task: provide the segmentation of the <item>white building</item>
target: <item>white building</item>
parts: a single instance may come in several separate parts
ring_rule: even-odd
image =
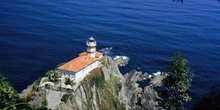
[[[78,57],[70,61],[59,67],[58,66],[58,71],[62,73],[62,75],[61,79],[65,79],[65,77],[70,77],[71,79],[72,80],[79,81],[85,77],[89,72],[95,68],[97,68],[99,65],[100,64],[99,59],[100,58],[102,57],[102,53],[96,51],[96,42],[92,36],[86,43],[88,47],[87,48],[87,52],[80,53]]]

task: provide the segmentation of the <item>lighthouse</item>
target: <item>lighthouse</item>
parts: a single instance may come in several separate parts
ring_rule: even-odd
[[[87,50],[88,51],[80,53],[78,57],[66,63],[59,67],[58,66],[58,71],[63,74],[61,78],[62,82],[65,82],[65,78],[68,77],[72,80],[75,80],[77,82],[82,80],[85,76],[89,74],[89,72],[98,67],[99,67],[100,63],[100,61],[99,59],[104,55],[100,52],[96,51],[96,44],[97,46],[95,39],[91,36],[87,42],[86,40]]]
[[[87,56],[94,57],[95,57],[96,49],[96,43],[95,39],[91,36],[87,42],[86,43],[87,47],[88,45],[87,50]]]

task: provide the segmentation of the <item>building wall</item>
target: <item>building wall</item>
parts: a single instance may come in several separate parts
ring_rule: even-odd
[[[75,79],[75,74],[76,72],[69,71],[65,70],[58,69],[59,72],[62,73],[61,79],[62,77],[62,79],[66,77],[70,77],[72,80]]]
[[[99,66],[100,62],[98,60],[94,62],[86,67],[82,69],[77,72],[75,72],[64,70],[59,69],[58,71],[62,73],[62,79],[65,79],[65,77],[70,77],[72,81],[73,80],[77,80],[76,81],[83,79],[88,73],[89,75],[89,72],[95,68],[97,68]]]
[[[89,75],[89,72],[95,68],[97,68],[99,65],[99,61],[98,60],[94,62],[86,67],[79,71],[75,74],[75,78],[76,80],[80,80],[84,78],[88,73]]]

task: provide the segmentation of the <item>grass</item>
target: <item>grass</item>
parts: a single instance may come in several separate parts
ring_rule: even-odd
[[[96,68],[91,71],[89,72],[92,73],[88,75],[83,79],[85,80],[81,81],[82,86],[84,84],[89,84],[86,82],[90,82],[91,86],[95,85],[97,87],[101,87],[103,85],[104,81],[104,76],[102,71],[100,68]]]
[[[109,61],[107,57],[103,56],[100,60],[101,64],[105,67],[107,68],[109,64]]]
[[[102,89],[101,90],[101,96],[102,100],[101,98],[102,102],[101,109],[106,109],[121,110],[125,110],[125,108],[123,104],[121,104],[118,98],[119,91],[120,91],[122,86],[120,80],[120,78],[116,77],[113,78],[106,81],[105,82],[103,85]],[[116,94],[114,96],[114,92],[115,90]]]
[[[97,90],[98,91],[99,91],[100,96],[100,100],[98,96],[96,97],[97,102],[101,101],[101,102],[100,106],[98,103],[100,109],[106,109],[121,110],[125,110],[125,108],[123,104],[121,104],[118,98],[119,91],[121,90],[122,85],[120,81],[120,78],[116,77],[113,78],[105,81],[103,72],[100,68],[96,68],[90,72],[92,74],[87,75],[81,83],[82,84],[84,88],[86,93],[89,94],[89,87],[96,86]],[[92,97],[92,93],[90,93],[90,97]],[[88,105],[88,102],[87,103]]]

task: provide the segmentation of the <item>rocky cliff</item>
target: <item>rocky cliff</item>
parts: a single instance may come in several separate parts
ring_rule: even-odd
[[[123,76],[120,72],[118,66],[119,65],[123,62],[124,62],[123,59],[118,59],[114,61],[109,57],[105,57],[101,58],[102,66],[91,72],[92,74],[88,76],[83,80],[81,84],[75,92],[73,92],[71,97],[65,105],[65,103],[61,103],[57,108],[58,109],[89,109],[93,110],[106,109],[113,109],[120,110],[124,109],[129,110],[137,110],[135,109],[144,110],[158,110],[157,106],[156,97],[157,95],[155,90],[150,86],[148,86],[143,89],[139,87],[138,81],[142,81],[144,77],[143,75],[135,70],[132,71],[128,73]]]
[[[101,60],[101,66],[95,69],[90,72],[91,74],[87,75],[80,83],[73,92],[69,93],[70,95],[66,102],[60,102],[53,107],[53,109],[60,110],[101,110],[106,109],[125,110],[157,110],[157,104],[156,99],[157,95],[155,90],[151,86],[147,86],[143,89],[139,87],[138,81],[142,81],[144,77],[141,73],[134,70],[128,73],[123,76],[120,72],[118,66],[122,63],[126,64],[128,60],[123,60],[121,57],[113,61],[110,57],[104,56]],[[28,94],[28,89],[20,96],[26,96],[23,94]],[[51,103],[50,99],[47,103]]]
[[[125,107],[123,101],[121,101],[119,97],[120,97],[122,88],[123,88],[122,83],[124,80],[124,78],[120,72],[118,68],[118,63],[116,63],[120,61],[115,62],[109,57],[103,57],[101,60],[102,66],[93,70],[89,73],[92,73],[88,75],[79,83],[81,83],[71,95],[67,103],[60,103],[56,108],[57,110],[61,110],[65,109],[70,110],[70,109],[87,110],[93,110],[114,109],[120,110],[125,109]]]

